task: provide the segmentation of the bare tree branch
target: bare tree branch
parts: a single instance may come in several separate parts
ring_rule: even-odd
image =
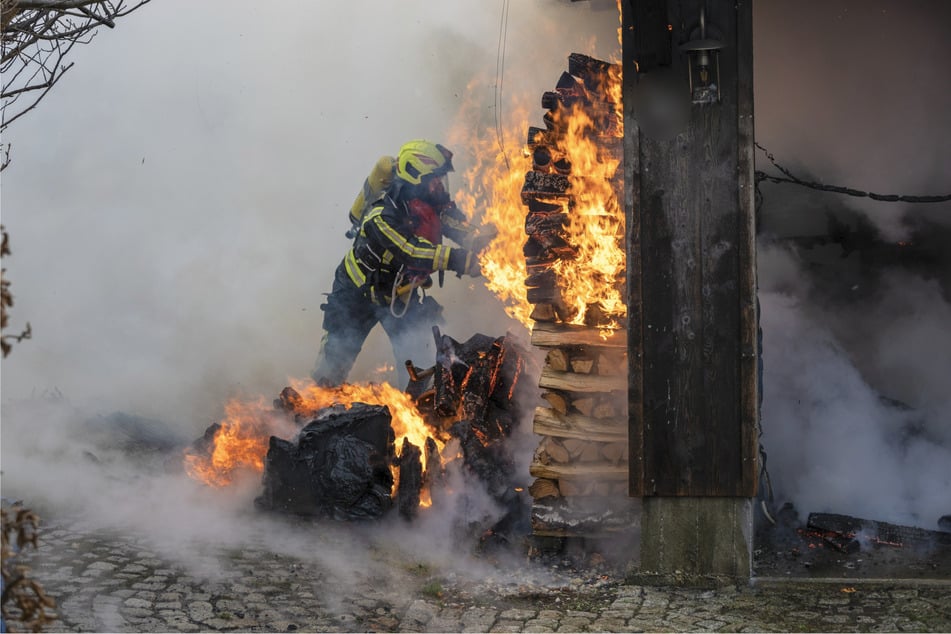
[[[2,50],[0,54],[0,73],[3,77],[0,132],[17,119],[36,107],[72,64],[64,64],[63,60],[73,45],[89,43],[100,25],[114,29],[116,20],[147,4],[149,0],[66,0],[2,0]],[[32,100],[18,101],[26,95],[32,95]]]
[[[74,45],[89,43],[100,26],[114,28],[115,20],[147,4],[150,0],[104,0],[0,0],[0,30],[3,36],[0,51],[0,75],[2,79],[0,121],[0,134],[15,121],[35,108],[73,64],[63,61]],[[14,344],[30,338],[32,334],[29,322],[19,334],[11,335],[5,333],[14,299],[3,268],[0,272],[0,355],[6,358]],[[0,172],[10,165],[10,144],[5,147],[0,146]],[[1,226],[2,240],[0,247],[0,258],[9,254],[9,242],[7,232]],[[0,607],[5,611],[6,600],[14,585],[8,582],[4,568],[5,589]]]

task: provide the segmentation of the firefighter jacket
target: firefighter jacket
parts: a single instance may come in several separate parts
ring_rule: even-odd
[[[420,281],[436,271],[453,271],[460,274],[465,273],[472,257],[466,248],[451,247],[418,235],[407,202],[385,195],[365,216],[352,246],[341,265],[349,281],[375,303],[386,306],[392,301],[394,288],[402,296],[404,285],[413,280]],[[459,244],[464,244],[472,232],[463,213],[451,203],[438,212],[440,237],[444,236]]]

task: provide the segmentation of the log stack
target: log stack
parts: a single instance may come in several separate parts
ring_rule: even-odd
[[[550,537],[587,537],[637,526],[636,501],[628,497],[627,340],[624,323],[605,329],[597,305],[589,305],[584,324],[566,324],[570,312],[562,302],[556,263],[560,260],[576,258],[578,251],[566,231],[578,192],[577,184],[589,176],[572,172],[562,109],[582,108],[593,122],[588,133],[600,157],[612,159],[619,167],[609,181],[618,200],[622,199],[621,131],[617,123],[616,109],[604,89],[611,64],[583,55],[573,53],[554,90],[542,95],[545,127],[529,127],[528,144],[534,167],[526,176],[521,197],[527,208],[525,254],[528,274],[526,280],[528,301],[533,304],[531,343],[547,352],[539,382],[546,405],[535,409],[533,431],[542,437],[530,466],[533,534]],[[624,275],[614,281],[623,294]]]

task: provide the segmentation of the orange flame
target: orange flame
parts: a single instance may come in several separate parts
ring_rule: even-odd
[[[464,104],[457,118],[459,122],[449,134],[448,139],[451,144],[468,152],[472,162],[463,175],[464,187],[454,195],[461,208],[467,210],[481,210],[481,224],[499,232],[479,257],[485,286],[496,295],[509,315],[526,326],[530,326],[532,306],[528,301],[524,281],[528,271],[522,249],[525,239],[524,224],[526,210],[521,198],[521,190],[526,171],[531,170],[531,160],[527,152],[505,152],[496,129],[473,130],[471,121],[478,121],[478,114],[481,104],[472,102]],[[526,136],[528,114],[525,106],[516,106],[511,118],[520,122],[518,126],[500,133],[502,139],[520,139]],[[469,86],[468,94],[476,94],[479,81],[474,79]]]
[[[270,435],[291,439],[300,428],[261,398],[251,402],[234,399],[225,406],[225,415],[214,437],[210,454],[187,453],[184,458],[186,472],[191,477],[216,488],[232,484],[241,471],[263,472]],[[306,415],[338,403],[350,407],[357,402],[388,406],[392,419],[391,423],[396,439],[396,450],[400,452],[404,438],[422,449],[427,438],[432,436],[440,452],[445,443],[436,431],[428,427],[409,395],[388,384],[346,384],[338,387],[324,388],[304,380],[291,380],[291,386],[301,398],[294,405],[295,412]],[[422,455],[423,469],[427,468],[425,450]]]
[[[567,323],[584,324],[590,306],[596,303],[607,320],[594,325],[617,328],[616,318],[626,316],[626,305],[618,281],[625,271],[626,261],[624,249],[624,215],[612,183],[621,162],[620,158],[601,151],[597,142],[597,125],[584,108],[575,106],[568,110],[556,110],[555,122],[565,129],[559,147],[571,165],[569,180],[574,209],[568,210],[567,242],[577,249],[577,257],[558,259],[553,267],[558,278],[563,300],[572,313],[564,318]],[[620,136],[618,126],[615,122],[615,137]]]
[[[590,94],[602,115],[596,122],[580,107],[562,107],[554,113],[552,123],[563,133],[552,150],[571,163],[570,184],[571,210],[565,201],[553,200],[547,202],[561,203],[570,220],[566,227],[565,241],[578,251],[576,258],[559,260],[554,268],[569,315],[562,316],[565,322],[583,324],[592,306],[597,305],[600,313],[593,324],[605,328],[618,327],[618,320],[626,315],[626,305],[621,286],[626,265],[624,246],[624,213],[616,189],[622,176],[619,138],[623,136],[620,65],[611,66],[603,86]],[[523,248],[526,242],[525,223],[527,209],[521,195],[526,173],[532,169],[531,153],[527,144],[528,108],[519,104],[505,113],[514,126],[473,132],[472,121],[478,121],[477,104],[466,104],[458,116],[459,123],[449,135],[451,144],[472,152],[472,163],[464,174],[464,188],[455,195],[462,208],[483,210],[480,223],[493,227],[499,233],[479,258],[486,286],[501,300],[508,314],[530,329],[533,306],[528,302],[525,284],[527,269]],[[511,144],[513,139],[523,140],[517,153],[503,151],[503,141]],[[613,137],[612,142],[598,144],[607,137]],[[469,94],[477,94],[474,81]]]

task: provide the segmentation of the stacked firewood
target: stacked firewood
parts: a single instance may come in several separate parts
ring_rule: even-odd
[[[565,231],[575,206],[572,182],[587,175],[572,174],[572,165],[566,157],[565,118],[559,115],[559,109],[581,107],[594,123],[589,132],[600,157],[609,158],[619,165],[610,185],[620,200],[623,171],[620,160],[621,138],[614,106],[604,89],[607,74],[613,70],[609,63],[573,53],[554,91],[543,93],[545,128],[528,128],[528,145],[533,157],[533,170],[527,173],[521,196],[528,209],[525,226],[528,238],[524,248],[528,273],[526,281],[528,299],[533,305],[532,344],[547,351],[539,382],[546,405],[535,409],[533,431],[542,437],[529,470],[534,479],[529,491],[533,499],[532,524],[535,535],[558,536],[588,535],[631,525],[633,509],[628,494],[627,340],[623,322],[609,330],[600,325],[604,316],[595,303],[588,306],[584,325],[565,324],[571,315],[562,301],[556,262],[576,257],[578,251]],[[623,293],[623,275],[614,282]]]

